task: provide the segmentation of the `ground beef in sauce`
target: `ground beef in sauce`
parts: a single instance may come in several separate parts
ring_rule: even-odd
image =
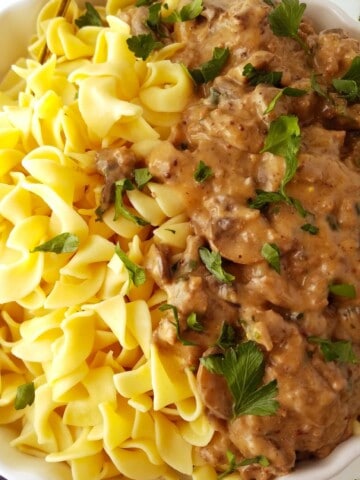
[[[349,341],[356,355],[360,357],[360,103],[350,104],[331,90],[332,78],[341,78],[360,51],[359,42],[336,30],[316,33],[306,18],[301,24],[299,34],[312,51],[309,55],[293,40],[273,35],[267,19],[272,8],[261,0],[239,0],[222,3],[210,1],[199,19],[175,24],[171,39],[187,44],[173,59],[192,68],[210,59],[214,47],[229,47],[231,54],[226,67],[215,80],[197,89],[197,96],[185,110],[181,121],[173,130],[168,140],[156,147],[144,162],[158,182],[167,183],[182,194],[193,228],[187,247],[176,267],[170,265],[168,252],[162,245],[149,251],[147,265],[157,283],[167,291],[169,302],[178,308],[181,329],[197,346],[185,346],[176,340],[173,324],[164,318],[153,338],[164,349],[176,349],[187,364],[198,370],[197,379],[202,398],[216,433],[208,446],[198,449],[204,460],[220,470],[227,464],[226,451],[232,451],[238,460],[264,454],[271,464],[265,467],[255,464],[240,468],[244,479],[265,480],[288,473],[299,459],[326,456],[341,442],[351,435],[353,422],[360,415],[360,364],[326,361],[318,346],[308,341],[309,336]],[[266,360],[264,382],[277,379],[280,409],[272,416],[244,415],[234,419],[231,415],[231,397],[223,378],[199,367],[199,358],[212,350],[224,322],[232,326],[238,340],[253,338],[260,344]],[[301,144],[296,175],[287,186],[288,195],[299,200],[308,214],[304,219],[293,206],[283,202],[258,210],[249,208],[249,199],[256,197],[256,190],[278,191],[285,168],[283,158],[268,152],[260,153],[271,122],[281,115],[296,115],[301,128]],[[270,114],[263,114],[267,106],[279,89],[265,84],[251,86],[242,73],[246,63],[265,70],[283,72],[281,87],[289,86],[308,90],[302,97],[282,97]],[[199,247],[204,245],[219,252],[229,272],[236,276],[231,285],[219,283],[199,261]],[[281,253],[281,273],[276,272],[262,257],[261,249],[265,243],[276,244]],[[329,284],[348,284],[355,288],[358,295],[354,298],[329,295]],[[194,181],[194,170],[201,159],[212,169],[213,176],[201,185]],[[186,317],[192,312],[196,312],[205,328],[203,332],[186,331]],[[120,168],[120,174],[137,161],[130,156],[116,152],[110,168],[122,158],[126,165]],[[329,95],[319,95],[310,86],[314,75],[323,90],[329,89]],[[319,231],[313,235],[301,228],[306,223],[315,224]],[[103,160],[110,157],[107,151],[98,155],[99,164],[104,168]]]

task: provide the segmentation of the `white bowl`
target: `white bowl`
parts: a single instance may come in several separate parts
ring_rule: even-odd
[[[31,35],[34,31],[35,20],[41,8],[47,0],[0,0],[0,36],[3,47],[0,62],[0,76],[5,73],[11,64],[20,56],[26,53],[26,46]],[[337,447],[332,454],[325,459],[320,461],[303,463],[295,472],[281,478],[285,480],[355,480],[360,479],[360,436],[350,439]],[[14,436],[14,432],[3,426],[0,430],[0,475],[5,476],[7,480],[71,480],[71,475],[69,471],[64,465],[48,464],[41,459],[35,458],[25,455],[10,447],[9,442]],[[327,0],[303,0],[309,5],[305,13],[314,20],[318,29],[341,27],[353,36],[360,38],[360,24],[358,20],[360,13],[360,0],[333,0],[334,4]],[[97,4],[104,2],[97,0]]]

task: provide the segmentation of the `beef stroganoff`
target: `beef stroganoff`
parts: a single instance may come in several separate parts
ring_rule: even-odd
[[[1,226],[0,423],[12,426],[18,434],[11,444],[25,453],[68,464],[73,479],[196,480],[236,479],[265,480],[289,473],[303,459],[322,458],[359,429],[360,399],[360,281],[359,268],[360,208],[359,142],[360,116],[360,43],[341,30],[315,31],[300,1],[227,0],[157,1],[108,0],[105,6],[87,3],[83,9],[73,0],[50,0],[41,10],[27,59],[20,59],[0,83]]]

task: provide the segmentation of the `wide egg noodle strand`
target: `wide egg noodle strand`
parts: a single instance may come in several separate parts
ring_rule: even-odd
[[[22,424],[12,444],[25,453],[43,457],[50,463],[67,462],[74,480],[111,478],[121,475],[125,479],[154,480],[160,476],[166,480],[177,480],[180,473],[193,474],[193,446],[207,445],[213,432],[204,415],[193,375],[174,354],[161,352],[152,342],[152,333],[162,315],[157,306],[167,299],[148,274],[143,285],[134,285],[124,264],[115,253],[115,242],[119,242],[131,261],[141,266],[152,243],[165,244],[176,254],[185,248],[186,238],[192,231],[180,198],[168,187],[152,182],[142,191],[129,191],[128,200],[135,214],[147,220],[152,225],[142,227],[122,217],[114,221],[114,208],[109,208],[99,223],[96,212],[100,199],[103,180],[96,171],[95,152],[104,146],[129,145],[139,156],[147,154],[178,120],[181,111],[191,98],[193,86],[183,68],[170,60],[180,45],[167,46],[155,53],[146,61],[136,58],[127,46],[131,28],[115,14],[133,2],[111,0],[100,11],[105,26],[78,29],[73,22],[84,12],[71,0],[65,16],[54,18],[59,6],[59,0],[50,0],[40,12],[36,34],[29,48],[30,58],[19,60],[0,85],[0,160],[0,283],[1,287],[0,326],[0,424]],[[80,242],[76,251],[67,253],[31,252],[38,245],[65,231],[76,235]],[[13,408],[17,387],[31,381],[35,383],[35,402],[21,411]]]

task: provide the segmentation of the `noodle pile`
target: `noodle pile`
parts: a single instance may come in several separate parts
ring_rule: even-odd
[[[75,21],[84,11],[72,0],[64,17],[56,17],[60,1],[50,0],[38,16],[37,33],[29,48],[30,58],[19,60],[0,85],[0,246],[1,252],[0,275],[0,424],[13,426],[17,433],[13,446],[28,454],[44,457],[47,462],[68,462],[74,480],[110,478],[144,480],[158,479],[173,480],[187,474],[195,480],[216,480],[216,472],[197,458],[194,447],[208,445],[213,433],[200,401],[193,372],[183,366],[177,356],[160,351],[152,341],[152,333],[163,315],[159,307],[167,298],[147,272],[145,282],[136,286],[116,251],[117,244],[132,262],[140,267],[151,244],[166,243],[174,256],[183,251],[191,228],[180,201],[169,187],[151,182],[143,189],[126,192],[129,208],[149,223],[143,227],[121,216],[114,221],[114,207],[108,208],[100,222],[97,213],[104,181],[95,166],[95,152],[105,147],[130,146],[138,156],[145,155],[168,134],[193,94],[192,80],[182,66],[171,61],[171,56],[181,45],[173,44],[156,51],[145,61],[135,57],[125,42],[130,35],[130,26],[116,15],[124,2],[109,0],[106,7],[97,7],[104,25],[77,28]],[[46,251],[36,248],[64,234],[77,239],[76,247],[70,251]],[[18,387],[31,384],[36,388],[33,404],[14,409]]]

